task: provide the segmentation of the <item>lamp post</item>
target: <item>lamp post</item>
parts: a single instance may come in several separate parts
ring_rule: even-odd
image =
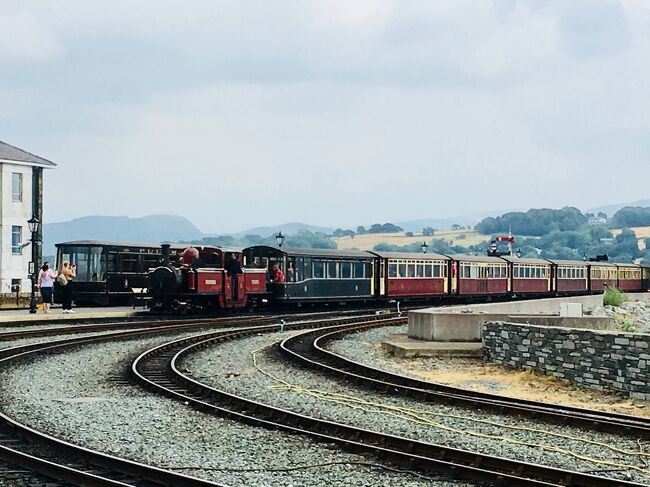
[[[282,247],[283,243],[284,243],[285,237],[280,230],[275,236],[276,241],[279,247]]]
[[[516,254],[517,258],[521,258],[522,254],[522,252],[520,248],[518,250],[517,248]]]
[[[422,253],[426,254],[427,252],[428,246],[426,242],[426,241],[422,243],[421,247]]]
[[[587,255],[585,251],[582,256],[582,259],[585,263],[587,260]]]
[[[32,256],[29,265],[29,271],[31,282],[30,307],[29,311],[31,314],[36,313],[36,299],[35,295],[37,280],[36,276],[38,255],[37,254],[37,247],[36,243],[38,238],[38,233],[40,225],[40,222],[34,215],[29,221],[28,219],[28,227],[31,233],[31,238]]]

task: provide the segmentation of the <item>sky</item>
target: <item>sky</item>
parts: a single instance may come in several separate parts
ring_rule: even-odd
[[[166,213],[185,216],[206,232],[225,232],[292,221],[346,228],[369,223],[456,216],[493,209],[574,206],[583,208],[650,198],[650,2],[643,0],[489,1],[439,0],[218,1],[116,0],[105,2],[82,0],[0,0],[0,139],[58,163],[45,179],[45,220],[53,222],[94,214],[139,216]]]

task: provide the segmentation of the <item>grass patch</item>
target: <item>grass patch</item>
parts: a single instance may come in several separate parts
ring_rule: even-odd
[[[620,306],[628,300],[626,294],[617,288],[615,287],[608,287],[605,292],[603,298],[604,305],[609,306],[613,306],[617,307]]]

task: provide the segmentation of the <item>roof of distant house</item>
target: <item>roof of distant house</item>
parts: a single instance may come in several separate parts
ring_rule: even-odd
[[[10,162],[49,167],[56,167],[57,164],[11,145],[0,141],[0,162]]]

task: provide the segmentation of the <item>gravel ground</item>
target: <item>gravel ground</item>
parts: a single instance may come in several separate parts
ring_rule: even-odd
[[[591,313],[592,316],[603,317],[614,317],[619,328],[623,331],[641,333],[645,334],[650,333],[650,304],[639,301],[623,303],[620,307],[606,306],[594,308]]]
[[[578,440],[553,437],[534,432],[509,429],[496,425],[478,423],[479,419],[518,427],[539,428],[554,431],[554,426],[520,419],[493,415],[457,407],[425,403],[363,390],[317,373],[288,365],[277,359],[277,354],[267,348],[288,334],[262,335],[224,344],[199,352],[191,357],[182,365],[194,377],[206,383],[249,398],[315,417],[336,421],[427,442],[442,444],[473,451],[584,472],[617,468],[613,466],[587,462],[557,451],[549,451],[536,446],[524,446],[506,442],[502,439],[493,439],[465,434],[469,431],[485,435],[506,436],[515,441],[545,445],[579,453],[603,461],[631,464],[640,463],[639,458],[630,454],[613,452],[602,445],[610,445],[632,452],[639,450],[636,442],[626,438],[563,427],[561,433],[602,442],[598,445],[588,444]],[[289,383],[307,389],[335,393],[349,394],[366,402],[361,409],[326,401],[308,394],[269,389],[279,383],[258,371],[254,366],[250,352],[258,349],[257,362],[261,369]],[[415,409],[441,415],[428,417],[436,426],[417,424],[402,417],[388,416],[385,406]],[[624,473],[609,473],[617,478],[647,481],[650,477],[630,469]],[[381,405],[369,407],[368,402]],[[461,415],[460,420],[449,415]],[[390,327],[393,334],[396,328]]]
[[[35,428],[84,446],[168,469],[183,468],[183,473],[234,486],[305,486],[309,485],[356,486],[432,485],[431,480],[421,479],[409,473],[397,473],[374,467],[355,465],[334,465],[284,472],[233,472],[228,469],[262,469],[312,465],[330,462],[369,462],[365,458],[340,452],[330,445],[318,444],[305,438],[248,426],[200,412],[172,400],[148,393],[138,387],[115,382],[116,371],[124,371],[141,351],[170,340],[161,337],[85,346],[60,355],[42,357],[33,362],[13,365],[0,375],[0,394],[3,411]],[[446,486],[469,485],[437,481],[433,485]]]

